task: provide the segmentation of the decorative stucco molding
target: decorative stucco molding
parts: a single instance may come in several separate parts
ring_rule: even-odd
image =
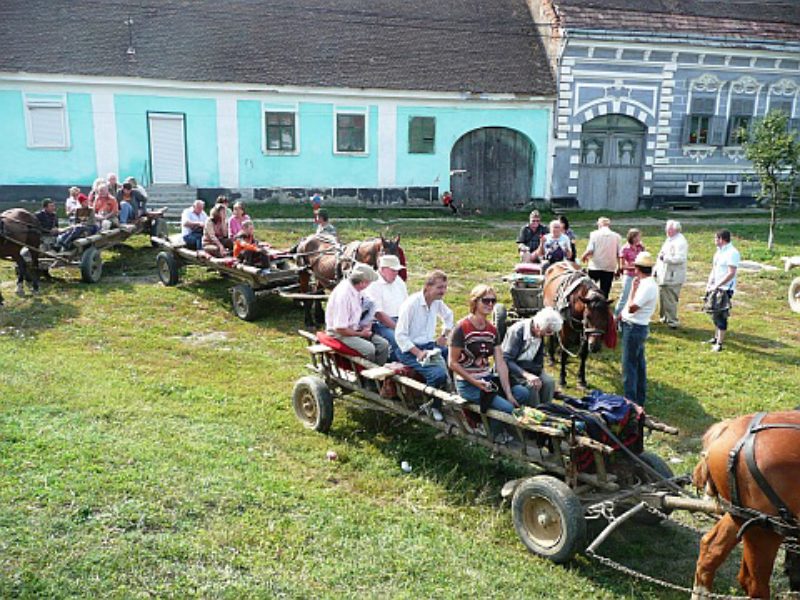
[[[691,81],[691,90],[702,92],[717,92],[725,83],[715,75],[710,73],[705,73],[698,78]]]
[[[731,83],[731,89],[734,94],[756,94],[761,86],[756,79],[749,75],[745,75]]]
[[[770,93],[774,95],[794,96],[800,90],[800,86],[795,80],[784,78],[774,83],[770,87]]]
[[[689,145],[682,148],[683,155],[699,163],[702,160],[704,160],[712,156],[715,152],[717,146],[707,145]]]
[[[729,159],[736,163],[737,163],[741,160],[745,160],[746,158],[744,148],[740,146],[731,146],[727,147],[722,147],[722,154]]]

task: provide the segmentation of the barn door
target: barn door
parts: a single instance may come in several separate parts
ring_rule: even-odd
[[[578,200],[581,207],[588,210],[605,209],[624,211],[635,210],[638,204],[643,156],[644,126],[634,119],[623,115],[606,115],[592,120],[585,124],[582,131],[581,160],[578,185]]]
[[[531,197],[533,179],[534,153],[532,145],[526,136],[512,129],[496,127],[475,130],[466,134],[455,143],[451,152],[451,190],[455,201],[472,207],[501,208],[527,203]]]
[[[153,184],[187,184],[186,155],[185,122],[184,114],[164,113],[148,113],[148,119],[152,180]]]

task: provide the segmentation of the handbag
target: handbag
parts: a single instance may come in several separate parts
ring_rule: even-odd
[[[707,313],[717,313],[730,311],[731,307],[731,295],[728,290],[720,289],[715,289],[705,293],[704,300],[703,311]]]

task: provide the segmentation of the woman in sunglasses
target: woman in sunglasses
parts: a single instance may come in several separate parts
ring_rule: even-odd
[[[501,342],[498,338],[496,329],[489,319],[497,300],[496,291],[491,287],[481,283],[471,290],[469,305],[470,313],[455,326],[451,335],[449,350],[449,366],[455,375],[456,388],[460,396],[472,403],[480,403],[482,394],[491,394],[489,401],[489,408],[510,414],[518,405],[513,396],[510,383],[508,369],[503,357]],[[495,441],[506,444],[512,437],[502,430],[502,423],[492,422],[492,428],[496,435]],[[494,368],[505,398],[497,392],[496,378],[492,375],[490,359],[494,358]]]

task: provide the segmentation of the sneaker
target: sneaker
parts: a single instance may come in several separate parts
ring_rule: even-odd
[[[506,445],[514,440],[514,437],[506,432],[500,432],[495,438],[495,443],[502,445]]]
[[[717,343],[716,337],[713,337],[709,339],[702,342],[704,344],[716,345]]]
[[[722,349],[722,344],[718,343],[712,344],[711,351],[716,352],[720,352]]]
[[[440,422],[444,420],[444,417],[440,410],[434,407],[430,407],[429,413],[431,417],[435,421]]]

